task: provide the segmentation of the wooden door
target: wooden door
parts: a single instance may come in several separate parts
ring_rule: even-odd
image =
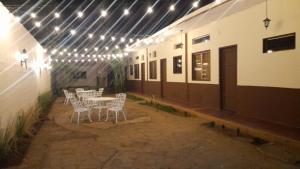
[[[166,68],[166,59],[161,59],[160,62],[160,73],[161,77],[160,75],[161,81],[161,98],[165,97],[164,96],[164,88],[167,80],[165,79],[167,79]]]
[[[144,94],[144,90],[145,76],[145,63],[142,63],[141,66],[141,93]]]
[[[232,46],[228,47],[220,48],[220,76],[221,102],[221,109],[227,111],[236,112],[237,106],[237,46]]]

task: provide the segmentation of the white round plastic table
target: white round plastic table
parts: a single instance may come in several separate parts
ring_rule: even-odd
[[[86,100],[91,101],[93,101],[98,102],[96,101],[101,102],[106,102],[115,100],[117,98],[111,97],[91,97]]]

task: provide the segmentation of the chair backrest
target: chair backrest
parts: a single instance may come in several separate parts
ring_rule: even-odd
[[[79,91],[84,91],[84,89],[82,88],[77,88],[75,89],[76,93]]]
[[[68,91],[64,89],[63,91],[66,98],[68,95]]]
[[[71,103],[73,107],[75,112],[78,112],[79,109],[84,107],[84,103],[83,102],[76,99],[71,99]]]
[[[96,95],[97,97],[101,97],[103,93],[104,89],[102,88],[100,88],[99,91],[96,91]]]
[[[126,93],[118,93],[120,94],[116,94],[116,98],[118,99],[115,99],[119,102],[118,105],[121,109],[123,108],[126,100]]]

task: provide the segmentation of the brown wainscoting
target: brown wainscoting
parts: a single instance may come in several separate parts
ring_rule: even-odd
[[[144,84],[144,95],[151,96],[152,98],[152,95],[156,97],[156,98],[160,98],[161,96],[161,82],[159,81],[145,81]]]
[[[165,99],[185,105],[188,104],[187,94],[186,93],[187,89],[187,85],[186,83],[172,82],[164,82],[163,86],[164,98]]]
[[[268,121],[294,127],[300,127],[300,89],[277,88],[275,87],[265,87],[243,86],[238,86],[238,113],[248,116]]]
[[[141,81],[139,80],[127,80],[126,83],[127,90],[131,92],[141,93],[142,92],[141,87]]]
[[[188,84],[189,90],[189,105],[193,107],[200,107],[198,106],[216,109],[220,109],[220,86],[217,84],[194,84],[190,83]]]

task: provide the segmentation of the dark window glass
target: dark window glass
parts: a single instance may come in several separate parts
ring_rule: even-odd
[[[87,75],[86,77],[86,72],[76,72],[74,73],[73,74],[73,79],[86,79]]]
[[[210,79],[210,51],[203,51],[205,52],[200,52],[192,54],[192,80],[199,81],[209,81]]]
[[[137,79],[139,78],[139,64],[135,64],[134,67],[134,78]]]
[[[296,34],[295,33],[291,33],[291,34],[282,35],[274,37],[267,38],[263,39],[263,53],[269,53],[278,51],[287,50],[295,49],[295,38]]]
[[[130,65],[130,66],[129,70],[130,68],[129,72],[130,70],[130,75],[133,75],[133,65]]]
[[[204,42],[208,42],[210,39],[210,35],[206,35],[204,36],[198,37],[193,39],[192,42],[193,46],[195,44],[203,43]]]
[[[176,74],[181,74],[182,72],[182,56],[175,56],[177,57],[173,57],[173,73]]]
[[[156,79],[157,77],[157,62],[156,61],[152,61],[148,64],[150,64],[149,67],[150,71],[149,69],[150,75],[150,79]]]

